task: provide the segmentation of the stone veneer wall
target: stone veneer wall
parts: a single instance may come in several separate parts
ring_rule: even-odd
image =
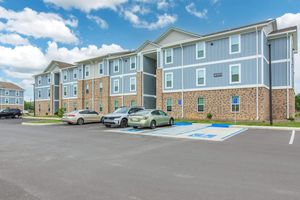
[[[109,96],[110,92],[110,86],[109,84],[110,80],[108,76],[104,77],[95,79],[94,86],[95,84],[94,97],[95,95],[94,102],[94,110],[98,112],[100,112],[99,107],[100,101],[102,101],[103,112],[102,110],[101,114],[108,114],[109,112],[109,108],[110,100]],[[103,86],[103,90],[101,94],[100,91],[100,82],[102,82]]]
[[[163,109],[163,102],[162,95],[163,97],[162,88],[162,69],[159,69],[159,67],[156,71],[156,98],[157,96],[156,101],[156,108],[159,109]]]
[[[143,96],[143,90],[142,92],[143,88],[142,77],[143,76],[142,72],[137,72],[136,79],[136,85],[137,83],[136,88],[137,92],[136,99],[137,106],[142,106],[143,104],[143,99],[142,94]],[[129,105],[130,103],[129,104],[125,104],[125,105]]]
[[[287,89],[274,89],[273,92],[273,118],[279,120],[288,118],[287,117]],[[289,117],[295,117],[295,93],[293,89],[289,89],[288,91],[289,95],[288,94],[289,102]]]
[[[114,102],[116,99],[119,103],[119,107],[124,106],[130,107],[130,104],[132,100],[135,100],[137,104],[139,97],[138,99],[137,95],[127,95],[125,96],[114,96],[110,97],[109,112],[113,112],[115,110],[114,107]]]
[[[49,112],[48,107],[49,105],[51,109],[51,101],[52,100],[46,100],[44,101],[36,101],[35,104],[35,111],[36,116],[45,116],[53,114],[51,112],[51,110]]]

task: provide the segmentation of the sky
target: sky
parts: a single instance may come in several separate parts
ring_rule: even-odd
[[[176,27],[201,35],[271,19],[277,19],[279,28],[283,28],[296,25],[300,28],[300,0],[294,0],[174,0],[0,0],[0,81],[9,81],[17,83],[26,90],[25,95],[26,100],[32,99],[33,89],[32,90],[33,75],[42,72],[51,60],[59,60],[67,62],[74,62],[112,52],[137,49],[145,40],[154,40],[170,27]],[[296,93],[300,93],[300,57],[298,53],[295,58],[295,70]]]

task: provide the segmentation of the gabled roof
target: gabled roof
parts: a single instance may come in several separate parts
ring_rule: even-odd
[[[83,64],[83,63],[95,61],[100,60],[104,58],[116,56],[129,54],[133,52],[134,51],[130,51],[126,50],[127,51],[122,51],[113,53],[109,53],[105,54],[95,57],[79,61],[75,62],[75,63],[79,64]]]
[[[136,52],[139,52],[147,48],[148,47],[150,47],[151,50],[151,47],[156,48],[158,48],[160,46],[156,44],[151,41],[148,40],[144,42],[140,47],[136,49]],[[147,50],[149,50],[148,48]]]
[[[292,26],[294,27],[283,28],[285,29],[279,29],[271,32],[270,35],[282,33],[290,32],[297,31],[297,26]]]
[[[52,61],[51,61],[49,65],[48,65],[44,71],[44,73],[50,71],[55,67],[59,67],[57,68],[62,69],[70,67],[75,66],[75,65],[68,63],[54,60]]]
[[[270,33],[269,33],[268,37],[269,39],[276,38],[276,37],[281,36],[282,38],[282,36],[287,34],[291,34],[293,38],[293,45],[292,43],[293,48],[295,51],[296,54],[298,51],[298,41],[297,30],[297,26],[292,26],[294,27],[288,27],[283,29],[279,29],[274,31]]]
[[[0,88],[7,89],[21,90],[25,90],[23,89],[17,85],[13,83],[9,82],[6,82],[0,81]]]
[[[154,41],[154,43],[159,44],[170,35],[173,33],[176,33],[182,37],[178,39],[196,38],[201,38],[201,35],[200,35],[186,31],[183,30],[178,28],[172,27],[170,28]]]

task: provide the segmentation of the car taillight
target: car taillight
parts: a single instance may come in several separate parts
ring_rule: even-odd
[[[73,114],[69,114],[68,117],[75,117],[75,115]]]

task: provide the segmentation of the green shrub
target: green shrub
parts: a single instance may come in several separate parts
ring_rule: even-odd
[[[295,98],[295,103],[296,111],[300,111],[300,94],[298,94]]]
[[[208,113],[207,115],[207,119],[211,120],[213,116],[211,113]]]
[[[58,117],[62,117],[63,116],[65,112],[64,113],[64,108],[59,108],[58,113],[57,112]]]

